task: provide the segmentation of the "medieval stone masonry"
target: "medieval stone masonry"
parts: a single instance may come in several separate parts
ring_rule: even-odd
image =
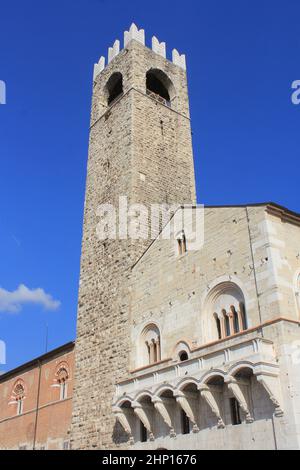
[[[237,206],[201,207],[196,201],[185,57],[174,48],[171,61],[166,58],[166,45],[154,37],[151,49],[145,46],[145,33],[133,25],[125,32],[123,49],[118,40],[109,49],[107,66],[104,56],[95,64],[84,216],[75,357],[73,366],[73,348],[67,345],[49,355],[0,377],[0,447],[100,449],[300,449],[300,215],[272,202]],[[118,209],[121,203],[151,211],[154,205],[173,206],[166,220],[148,214],[143,218],[132,216],[142,236],[133,237],[118,226],[113,236],[100,237],[101,207]],[[201,220],[202,242],[196,248],[191,241],[194,220]],[[118,225],[126,212],[124,204],[113,220]],[[53,394],[41,405],[37,390]],[[63,412],[64,420],[58,429],[51,425]],[[18,432],[12,436],[11,422],[18,423]],[[178,230],[176,220],[190,220]],[[51,421],[45,410],[51,401]],[[150,238],[153,221],[157,224]]]

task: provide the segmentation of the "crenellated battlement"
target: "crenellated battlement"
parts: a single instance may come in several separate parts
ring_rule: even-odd
[[[145,32],[143,29],[139,29],[133,22],[129,30],[124,32],[124,48],[126,48],[130,41],[133,40],[137,41],[145,46]],[[152,38],[152,50],[157,54],[165,58],[166,58],[166,42],[160,42],[154,35]],[[172,62],[176,65],[180,67],[184,70],[186,70],[186,59],[184,54],[180,54],[176,49],[172,49]],[[108,52],[108,65],[120,52],[120,42],[117,38],[112,47],[109,47]],[[97,64],[94,65],[94,73],[93,77],[95,81],[95,79],[104,69],[106,65],[106,60],[104,56],[101,56]]]

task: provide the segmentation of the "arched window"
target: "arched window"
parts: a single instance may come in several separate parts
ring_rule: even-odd
[[[230,328],[230,323],[229,316],[224,308],[223,310],[222,308],[222,318],[225,323],[225,334],[226,336],[230,336],[231,333]]]
[[[239,305],[238,317],[240,318],[240,324],[239,322],[240,327],[239,328],[243,330],[245,330],[248,328],[246,314],[245,310],[245,306],[244,302],[240,302]]]
[[[180,410],[181,418],[181,430],[182,434],[189,434],[190,432],[190,422],[188,417],[183,409]]]
[[[140,342],[140,347],[142,355],[142,360],[144,365],[153,364],[161,360],[161,350],[160,333],[158,328],[155,324],[150,324],[144,329],[141,335]]]
[[[240,330],[238,315],[237,310],[236,312],[235,306],[231,305],[230,307],[230,311],[233,319],[233,329],[235,333],[239,332]]]
[[[187,360],[190,358],[191,350],[189,345],[186,340],[180,340],[175,346],[173,350],[172,357],[175,363],[179,361],[182,362]]]
[[[23,412],[23,407],[25,391],[25,388],[23,383],[19,381],[16,384],[14,387],[13,394],[15,400],[17,404],[17,409],[16,411],[17,415],[21,415]]]
[[[57,383],[59,384],[60,394],[60,400],[63,400],[67,398],[67,389],[69,374],[67,368],[63,365],[59,367],[58,370],[56,374],[57,378]]]
[[[164,72],[158,69],[150,69],[146,75],[146,91],[148,95],[165,105],[170,107],[171,102],[172,94],[174,94],[174,88],[171,81]]]
[[[242,423],[240,413],[240,406],[238,402],[235,397],[231,397],[229,400],[230,406],[231,415],[231,419],[232,425],[238,425]]]
[[[222,339],[221,322],[219,318],[217,313],[214,313],[214,317],[216,322],[216,327],[217,331],[218,339]]]
[[[238,286],[231,282],[224,282],[214,288],[210,294],[207,308],[209,317],[213,318],[211,332],[212,330],[212,339],[221,339],[240,332],[248,328],[245,307],[244,295]]]
[[[181,351],[179,354],[179,360],[182,362],[188,360],[189,356],[188,358],[188,353],[185,351]]]
[[[120,72],[116,72],[111,75],[106,85],[107,103],[109,105],[110,105],[118,98],[123,94],[123,78],[121,73]]]

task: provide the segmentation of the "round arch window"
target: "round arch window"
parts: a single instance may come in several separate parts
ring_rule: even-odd
[[[149,96],[166,105],[169,106],[171,105],[171,101],[174,95],[174,87],[171,81],[166,74],[162,71],[158,69],[150,69],[146,75],[146,91]]]
[[[179,354],[179,359],[181,362],[185,361],[189,359],[188,354],[186,351],[181,351]]]
[[[106,85],[107,103],[109,105],[111,105],[118,98],[123,94],[123,78],[121,73],[120,72],[116,72],[111,75]]]

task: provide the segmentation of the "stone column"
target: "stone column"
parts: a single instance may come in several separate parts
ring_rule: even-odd
[[[161,352],[160,343],[160,339],[158,336],[156,343],[157,360],[158,361],[162,360],[161,359]]]
[[[225,323],[225,319],[223,314],[222,314],[219,316],[221,328],[221,338],[225,338],[226,336],[226,330]]]
[[[228,315],[229,321],[230,335],[233,335],[235,333],[234,328],[234,318],[233,314],[230,309],[230,311],[228,313],[226,312],[227,317]]]
[[[150,364],[156,363],[155,362],[155,347],[154,340],[151,340],[149,345],[150,349]]]
[[[244,330],[242,317],[242,313],[240,309],[240,307],[237,312],[238,317],[239,331],[243,331]]]

